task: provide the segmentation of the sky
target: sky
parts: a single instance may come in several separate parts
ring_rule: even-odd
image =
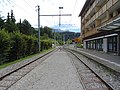
[[[38,24],[38,14],[37,7],[39,4],[40,8],[40,15],[48,15],[59,14],[59,7],[63,7],[63,9],[61,9],[61,14],[72,14],[72,16],[61,16],[61,26],[59,26],[59,17],[57,16],[40,16],[40,26],[47,26],[56,29],[67,30],[75,32],[80,32],[80,26],[81,28],[80,21],[80,17],[78,17],[79,14],[86,0],[0,0],[0,16],[4,18],[6,18],[9,11],[10,13],[12,9],[17,23],[21,18],[22,22],[24,19],[27,19],[33,27],[37,28]]]

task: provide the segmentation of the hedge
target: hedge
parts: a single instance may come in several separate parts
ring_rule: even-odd
[[[0,30],[0,64],[5,63],[3,62],[8,61],[7,56],[8,56],[8,52],[10,49],[11,41],[9,33],[4,30]]]
[[[41,45],[41,52],[43,49],[47,49],[52,48],[52,40],[48,40],[50,39],[46,40],[42,40],[40,41]]]
[[[22,34],[19,32],[15,32],[13,33],[12,33],[11,37],[12,45],[11,43],[12,46],[9,52],[9,58],[10,60],[14,60],[22,58],[26,56],[28,56],[34,54],[38,52],[38,47],[37,38],[33,36],[29,36]]]
[[[0,30],[0,64],[2,64],[6,62],[10,62],[24,57],[34,54],[38,53],[38,41],[37,37],[33,36],[26,35],[22,34],[19,32],[8,33],[8,32],[4,30]],[[41,52],[44,49],[48,49],[52,47],[52,40],[48,39],[46,40],[42,40],[40,41],[41,45]]]

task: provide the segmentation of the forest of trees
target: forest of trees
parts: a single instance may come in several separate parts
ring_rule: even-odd
[[[60,45],[63,45],[65,42],[65,45],[68,41],[72,43],[72,39],[74,39],[80,37],[80,33],[71,32],[67,31],[63,32],[55,32],[55,38]]]
[[[26,19],[22,21],[21,22],[21,19],[19,23],[16,23],[15,17],[13,13],[13,12],[12,10],[10,15],[9,12],[6,19],[2,19],[0,16],[0,64],[4,64],[2,63],[13,61],[27,56],[30,55],[38,53],[38,31],[36,31]],[[52,47],[52,41],[53,43],[52,39],[53,37],[52,33],[52,29],[47,27],[43,27],[39,28],[41,29],[41,41],[40,39],[41,47],[41,52],[44,49],[48,49]]]

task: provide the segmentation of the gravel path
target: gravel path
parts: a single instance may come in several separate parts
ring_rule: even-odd
[[[72,61],[69,56],[68,56],[66,52],[60,51],[58,51],[48,58],[34,69],[29,73],[21,79],[8,89],[9,90],[83,90],[83,88],[80,82],[78,74],[76,71],[75,67],[73,66]]]

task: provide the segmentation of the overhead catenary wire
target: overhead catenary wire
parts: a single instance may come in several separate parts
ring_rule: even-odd
[[[72,17],[69,22],[71,23],[72,20],[74,16],[75,9],[77,4],[77,0],[76,0],[74,6],[72,14],[73,14]]]
[[[3,2],[5,1],[3,0],[2,0]]]
[[[9,11],[10,7],[8,7],[8,5],[12,5],[8,2],[8,0],[6,0],[6,2],[3,0],[1,1],[0,2],[0,7],[1,5],[0,11],[1,9],[2,13],[6,13],[4,12]],[[12,7],[13,7],[14,6],[12,6]]]
[[[0,0],[0,4],[2,5],[3,8],[4,6]]]
[[[76,7],[77,1],[77,0],[75,2],[75,3],[73,11],[73,15]]]
[[[7,0],[9,4],[11,4],[9,0]]]
[[[32,12],[29,12],[22,7],[17,4],[11,0],[8,1],[11,3],[12,5],[12,3],[23,11],[27,14],[29,13],[30,14],[34,17],[36,16],[30,13]],[[34,9],[34,11],[35,11],[35,10]]]
[[[36,1],[34,0],[35,4],[37,5]]]
[[[17,10],[17,8],[16,7],[21,8],[19,9],[20,10],[20,12],[26,12],[24,13],[26,17],[28,15],[28,17],[36,18],[37,17],[37,14],[32,12],[36,10],[33,8],[36,6],[33,7],[34,4],[37,4],[38,2],[40,5],[41,3],[39,3],[39,1],[43,2],[43,4],[41,6],[44,5],[44,2],[45,4],[48,4],[48,3],[46,3],[46,1],[53,2],[52,0],[30,0],[29,2],[28,0],[21,0],[22,2],[19,3],[24,3],[24,5],[26,5],[26,8],[23,7],[23,6],[17,3],[16,0],[1,0],[3,4],[5,3],[7,3],[8,6],[10,6],[11,3],[11,6],[14,6],[13,10],[15,8],[15,10]],[[73,10],[73,14],[75,10],[76,4],[77,3],[77,0],[76,1],[73,1],[73,4],[75,2],[74,9],[71,10],[71,13],[72,13],[72,10]],[[62,2],[62,0],[59,0],[59,6],[62,6],[62,5],[64,2]],[[45,21],[47,21],[47,24],[49,22],[50,26],[51,24],[49,19],[47,19]],[[58,7],[58,3],[55,3],[54,6],[57,6]],[[7,10],[7,11],[12,8],[12,7]],[[56,9],[58,8],[52,8],[55,9],[57,11]],[[69,21],[69,18],[68,18],[68,21]],[[63,21],[65,21],[64,18]],[[29,8],[29,10],[27,10]],[[31,10],[30,12],[29,10]],[[73,18],[73,17],[70,17]],[[67,23],[67,22],[64,22]],[[4,1],[4,3],[3,2]],[[51,20],[53,20],[51,19]],[[49,4],[50,4],[50,3]],[[5,6],[5,5],[4,6]],[[21,10],[20,9],[21,9]],[[54,10],[53,10],[54,11]],[[16,12],[16,11],[15,11]],[[25,13],[26,13],[26,14]],[[67,21],[67,20],[66,20]],[[68,22],[69,23],[69,22]],[[71,23],[70,24],[71,24]]]
[[[13,7],[15,6],[13,5],[11,3],[10,0],[7,0],[9,4],[11,4],[12,6]]]
[[[3,0],[2,0],[1,5],[2,3],[2,2],[7,6],[8,6],[6,2]]]
[[[11,11],[12,10],[15,12],[17,12],[13,10],[15,9],[16,10],[20,9],[18,10],[20,10],[19,13],[20,11],[24,13],[22,16],[19,16],[21,17],[17,16],[18,17],[20,17],[15,20],[20,21],[17,19],[21,19],[19,18],[23,19],[27,19],[28,21],[30,21],[30,23],[34,26],[33,23],[34,25],[33,21],[31,21],[29,20],[29,18],[33,17],[32,18],[31,20],[34,20],[37,22],[37,18],[36,20],[37,16],[37,11],[36,13],[34,8],[34,13],[32,9],[30,10],[32,11],[29,11],[25,8],[20,5],[13,0],[3,0],[5,1],[1,0],[0,3],[0,7],[1,5],[0,11],[2,11],[1,16],[4,16],[2,15],[7,16],[7,13]],[[15,15],[16,17],[16,13]],[[7,3],[7,4],[6,5],[6,3]],[[25,17],[22,17],[23,16]],[[17,8],[18,8],[18,9],[17,9]]]
[[[48,18],[41,17],[41,23],[44,18],[44,22],[45,22],[49,25],[51,25],[51,23],[49,19],[50,19],[52,18],[46,19]],[[51,16],[49,15],[39,15],[42,16]],[[44,0],[38,0],[41,1],[44,3]],[[36,0],[33,1],[36,3]],[[45,25],[40,25],[43,26],[47,26]],[[42,11],[44,9],[43,7]],[[51,17],[53,17],[52,15]]]
[[[24,1],[30,8],[34,10],[32,6],[25,0]]]
[[[10,0],[12,3],[21,9],[26,12],[29,12],[25,10],[25,9],[18,5],[14,2]]]

